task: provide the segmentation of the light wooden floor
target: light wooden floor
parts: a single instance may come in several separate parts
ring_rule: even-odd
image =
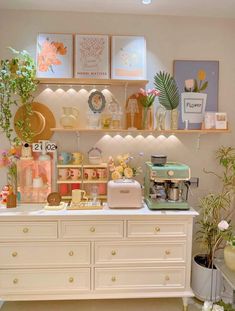
[[[79,311],[135,311],[182,311],[182,299],[171,299],[143,299],[109,300],[92,300],[70,301],[43,301],[21,302],[5,302],[0,311]],[[188,311],[201,311],[201,304],[197,301],[191,298]]]

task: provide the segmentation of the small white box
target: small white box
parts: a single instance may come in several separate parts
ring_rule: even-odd
[[[215,123],[216,129],[227,129],[227,113],[222,112],[218,112],[216,113],[215,114]]]
[[[111,208],[138,208],[142,207],[142,193],[140,184],[136,181],[131,179],[119,179],[117,180],[112,180],[108,182],[107,193],[107,199],[108,207]]]

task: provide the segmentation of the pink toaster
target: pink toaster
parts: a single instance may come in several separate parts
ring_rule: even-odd
[[[142,193],[140,184],[136,181],[131,179],[120,179],[116,180],[112,180],[108,182],[107,193],[107,203],[109,208],[138,208],[142,207]]]

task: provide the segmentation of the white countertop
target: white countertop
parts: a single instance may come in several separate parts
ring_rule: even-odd
[[[96,216],[94,217],[101,216],[145,216],[143,215],[150,216],[165,216],[163,215],[172,216],[196,216],[199,214],[192,208],[183,211],[181,210],[149,210],[146,204],[143,204],[143,207],[139,209],[109,209],[106,205],[103,209],[91,210],[56,210],[50,211],[44,209],[44,204],[20,204],[15,208],[6,208],[0,205],[0,220],[6,217],[17,216],[24,216],[28,217],[43,216],[41,217],[50,216],[70,216],[68,217],[75,216]]]

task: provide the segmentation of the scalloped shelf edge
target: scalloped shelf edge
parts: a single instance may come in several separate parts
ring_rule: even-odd
[[[74,132],[95,133],[137,133],[142,134],[140,133],[160,134],[201,134],[222,133],[231,133],[231,129],[211,129],[191,130],[164,130],[160,131],[156,130],[138,130],[118,129],[85,129],[75,128],[71,129],[57,128],[51,128],[51,131],[56,132]]]
[[[37,78],[40,84],[61,85],[100,85],[109,86],[114,85],[118,86],[118,85],[122,86],[122,85],[126,86],[145,85],[150,81],[146,80],[134,80],[104,79],[88,79],[68,78]]]

